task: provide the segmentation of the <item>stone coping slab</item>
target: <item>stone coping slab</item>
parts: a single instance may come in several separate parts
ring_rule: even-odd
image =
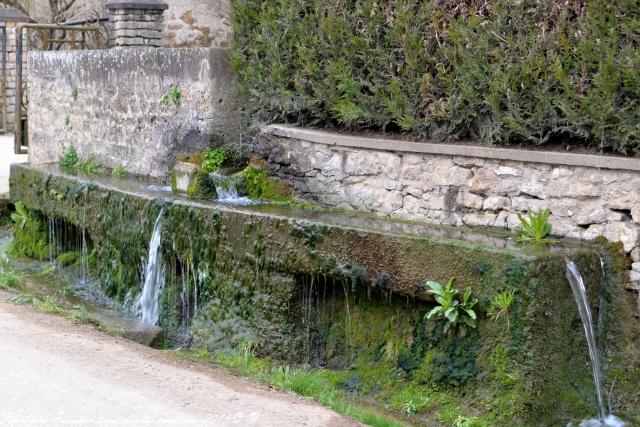
[[[261,129],[263,133],[287,138],[298,139],[327,145],[397,152],[430,154],[469,157],[549,164],[624,170],[640,171],[640,159],[612,156],[581,154],[488,147],[411,141],[346,135],[328,131],[305,128],[287,125],[274,124],[266,126]]]

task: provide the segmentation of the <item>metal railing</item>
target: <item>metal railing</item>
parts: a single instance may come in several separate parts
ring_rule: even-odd
[[[0,26],[0,36],[2,39],[1,43],[2,53],[2,80],[0,84],[0,113],[2,116],[2,120],[0,123],[0,133],[6,133],[8,129],[7,122],[8,101],[7,92],[7,30],[5,25]]]
[[[23,99],[25,86],[23,79],[23,57],[25,50],[63,50],[96,49],[106,47],[106,37],[103,41],[102,27],[91,25],[85,26],[25,23],[16,25],[16,56],[15,77],[16,81],[15,88],[15,129],[14,150],[16,154],[27,154],[27,119],[24,107],[25,103]]]

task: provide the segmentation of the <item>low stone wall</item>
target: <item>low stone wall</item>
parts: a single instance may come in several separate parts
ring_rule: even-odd
[[[232,101],[233,81],[229,68],[227,50],[214,48],[171,49],[136,48],[86,51],[30,52],[27,64],[30,163],[55,162],[66,147],[75,146],[81,157],[94,156],[96,161],[110,167],[121,165],[130,173],[166,177],[178,156],[238,138],[239,117]],[[172,93],[179,94],[179,100],[174,101]]]
[[[554,235],[589,240],[601,235],[612,241],[621,241],[634,262],[631,281],[640,281],[640,159],[609,157],[420,143],[348,136],[327,132],[281,126],[271,126],[264,129],[249,151],[267,160],[272,171],[291,183],[299,195],[328,205],[452,225],[485,226],[515,229],[520,225],[516,213],[546,208],[550,209]]]

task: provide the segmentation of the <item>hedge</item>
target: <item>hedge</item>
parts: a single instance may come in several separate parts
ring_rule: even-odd
[[[305,125],[337,126],[353,130],[374,129],[411,133],[420,138],[446,141],[473,140],[488,144],[573,144],[640,157],[640,54],[640,5],[634,0],[522,0],[518,1],[454,0],[232,0],[232,19],[234,34],[232,61],[247,109],[254,122],[294,122]]]

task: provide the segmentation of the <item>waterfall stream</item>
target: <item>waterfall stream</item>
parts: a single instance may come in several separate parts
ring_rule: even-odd
[[[227,203],[245,205],[251,203],[251,200],[247,197],[241,197],[239,196],[237,187],[235,182],[227,176],[215,172],[208,174],[216,189],[217,196],[217,200]]]
[[[143,289],[136,303],[136,308],[143,322],[153,324],[157,324],[159,316],[159,299],[162,288],[164,284],[164,269],[160,249],[162,224],[164,209],[161,209],[154,226],[152,235],[149,246],[149,250],[145,272]]]
[[[626,424],[617,417],[607,413],[603,397],[602,378],[600,352],[597,344],[592,315],[583,278],[576,264],[568,259],[567,264],[566,276],[571,286],[578,309],[583,325],[588,346],[590,356],[598,406],[598,418],[585,420],[580,423],[579,427],[599,427],[603,426],[612,427],[622,427]],[[604,270],[604,265],[601,259],[601,263],[602,273]],[[599,321],[602,319],[599,315]]]

